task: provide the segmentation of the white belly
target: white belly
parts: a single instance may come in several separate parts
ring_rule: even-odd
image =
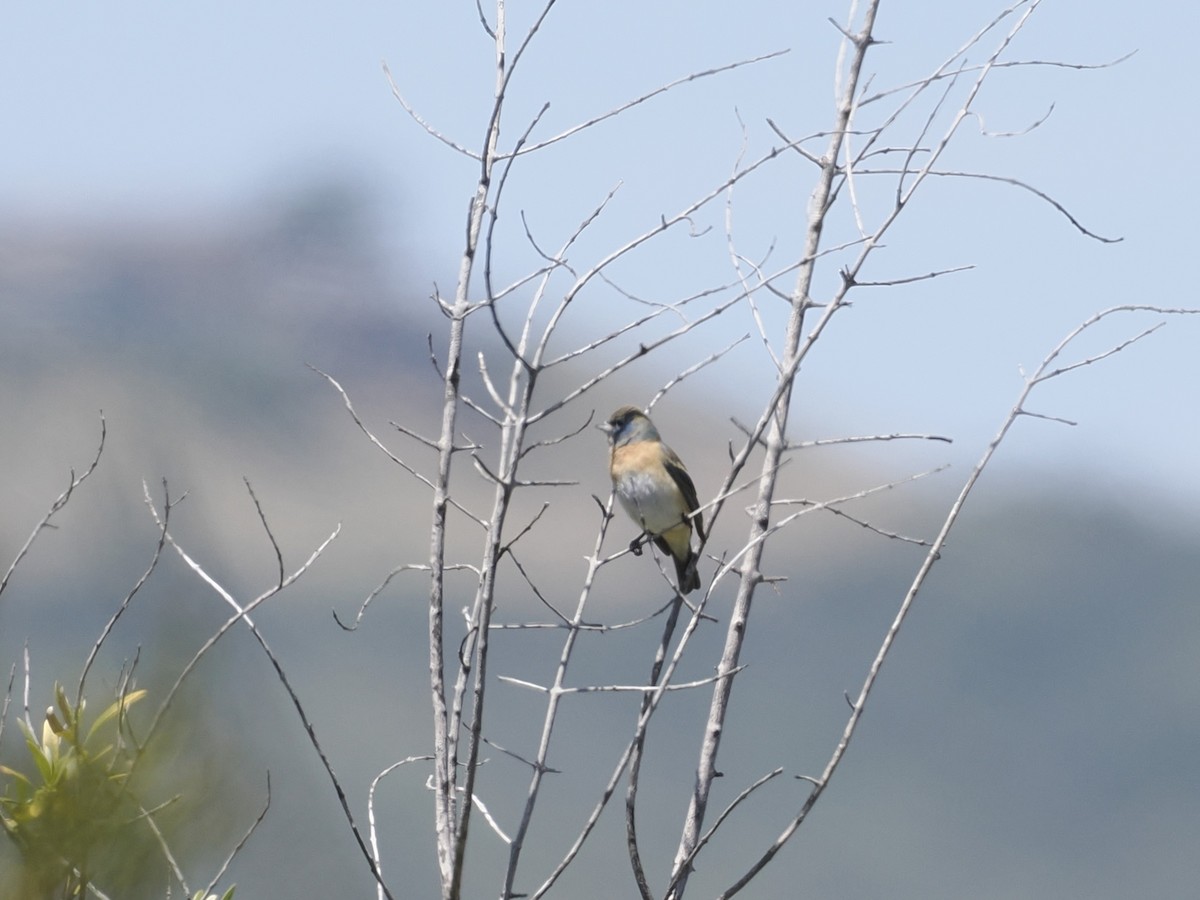
[[[657,535],[681,524],[682,516],[677,497],[674,492],[661,490],[657,481],[643,474],[630,473],[622,477],[617,484],[618,498],[628,514],[650,534]]]

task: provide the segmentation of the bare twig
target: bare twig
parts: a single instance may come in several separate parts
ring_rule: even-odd
[[[744,334],[721,349],[716,351],[704,359],[683,370],[674,376],[658,390],[646,406],[647,412],[651,411],[658,401],[673,387],[685,379],[719,360],[744,341],[749,339],[750,334]]]
[[[427,487],[434,489],[434,483],[401,458],[392,453],[365,425],[355,410],[345,389],[331,376],[310,364],[309,368],[322,377],[341,395],[343,401],[355,424],[371,442],[386,456]],[[481,527],[485,527],[485,523],[471,512],[452,499],[448,497],[446,502],[461,512]],[[451,443],[451,450],[461,449]]]
[[[271,802],[271,791],[270,774],[268,770],[266,788],[266,797],[261,811],[236,845],[226,857],[209,883],[200,895],[207,898],[227,872],[237,854],[241,851],[252,835],[264,820],[269,810]]]
[[[1063,68],[1081,71],[1095,71],[1114,67],[1126,61],[1136,54],[1136,49],[1110,61],[1090,64],[1051,60],[1018,60],[998,61],[991,66],[994,69],[1036,67]],[[859,106],[865,106],[899,93],[922,87],[931,80],[940,80],[951,76],[949,72],[942,72],[927,78],[895,86],[861,98],[859,102]],[[964,73],[977,72],[983,69],[983,65],[965,66],[958,70]]]
[[[515,151],[514,155],[531,153],[572,136],[603,121],[618,116],[632,108],[682,85],[711,76],[728,72],[738,68],[777,58],[789,52],[785,49],[738,61],[698,72],[694,72],[661,86],[600,115],[591,118],[547,139]]]
[[[152,810],[141,809],[138,819],[146,823],[159,846],[160,851],[169,869],[181,886],[185,894],[191,897],[191,891],[185,876],[174,855],[166,839],[154,818],[154,813],[165,807],[174,801],[167,802]],[[208,896],[206,891],[202,896]]]
[[[422,128],[430,135],[456,152],[475,160],[480,160],[479,154],[465,147],[441,133],[416,112],[403,95],[395,81],[386,62],[382,62],[382,69],[394,96],[408,115]]]
[[[932,434],[912,433],[897,433],[888,434],[847,436],[797,441],[787,441],[785,449],[789,451],[819,447],[858,443],[883,442],[898,440],[920,440],[953,443],[953,439],[948,436]],[[734,417],[730,417],[731,423],[748,437],[754,437],[754,430]],[[755,441],[760,445],[765,445],[760,434]]]
[[[372,602],[390,583],[395,576],[407,571],[430,572],[430,566],[422,564],[405,564],[395,568],[385,577],[384,581],[375,588],[371,592],[361,605],[352,624],[346,624],[334,609],[333,616],[338,625],[344,630],[353,631],[357,629],[365,615],[367,608]],[[447,564],[446,570],[463,570],[472,572],[478,576],[479,572],[477,567],[466,564]]]
[[[986,173],[930,169],[925,174],[930,177],[956,178],[995,182],[1010,185],[1032,194],[1055,209],[1062,216],[1078,231],[1085,236],[1102,243],[1120,243],[1124,237],[1107,237],[1087,228],[1060,202],[1045,192],[1017,178]],[[882,168],[858,169],[858,175],[898,175],[905,174],[905,170]],[[947,271],[957,271],[974,267],[966,266]]]
[[[85,685],[88,674],[97,657],[104,642],[136,595],[154,572],[161,557],[166,540],[166,530],[172,504],[168,496],[164,496],[164,503],[162,522],[159,532],[159,538],[150,562],[140,577],[119,605],[117,609],[106,623],[86,659],[80,676],[76,698],[76,706],[80,709],[84,697]],[[164,480],[164,495],[166,491],[166,484]]]
[[[277,561],[278,571],[278,584],[282,585],[286,576],[282,552],[269,524],[261,504],[248,478],[243,475],[243,481],[254,504],[261,523],[270,541]]]
[[[974,269],[974,264],[953,267],[946,269],[933,271],[920,275],[896,278],[880,281],[856,281],[857,287],[875,287],[884,286],[888,287],[930,280],[949,274],[953,274]]]
[[[0,705],[0,748],[2,748],[3,736],[7,719],[7,715],[12,699],[12,692],[15,681],[15,676],[17,668],[16,662],[10,666],[10,674],[4,695],[3,701]]]
[[[699,840],[691,856],[679,870],[684,871],[689,869],[696,856],[712,838],[718,829],[735,809],[755,791],[782,773],[783,768],[776,768],[761,777],[742,790],[715,819],[712,825]],[[668,895],[675,886],[674,879],[667,887],[666,891]]]
[[[624,685],[612,684],[569,687],[554,687],[541,685],[522,679],[502,675],[496,676],[500,680],[518,686],[528,688],[543,693],[552,693],[558,695],[616,692],[648,693],[661,691],[666,692],[691,689],[711,684],[720,677],[729,677],[730,673],[724,673],[686,682],[663,685],[658,684],[638,685]]]
[[[382,874],[382,858],[380,854],[378,845],[375,812],[375,794],[379,784],[384,777],[400,767],[409,763],[421,761],[431,761],[434,757],[427,755],[411,756],[390,765],[373,778],[368,793],[368,828],[371,854],[378,872]],[[385,900],[385,894],[382,881],[377,881],[377,900]]]
[[[43,529],[53,527],[50,522],[56,514],[67,505],[75,490],[96,470],[105,446],[106,434],[106,420],[101,410],[100,417],[100,437],[96,452],[87,468],[76,478],[75,469],[71,469],[67,488],[54,500],[46,514],[38,523],[18,552],[0,580],[0,595],[2,595],[14,571],[29,551],[36,539]]]

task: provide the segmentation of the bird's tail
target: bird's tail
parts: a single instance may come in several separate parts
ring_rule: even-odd
[[[677,573],[677,582],[681,593],[686,594],[699,588],[701,584],[697,569],[697,556],[689,547],[688,555],[682,560],[673,556]]]
[[[686,594],[699,588],[701,584],[697,569],[698,556],[691,548],[690,543],[680,548],[684,554],[681,558],[665,537],[661,535],[653,538],[655,545],[666,555],[670,555],[676,567],[678,588],[681,593]],[[690,539],[690,531],[686,536]]]

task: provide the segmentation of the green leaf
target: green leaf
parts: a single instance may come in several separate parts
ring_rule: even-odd
[[[192,900],[217,900],[216,895],[207,894],[202,890],[197,892],[193,895]],[[229,888],[221,897],[220,900],[232,900],[236,885]]]
[[[0,774],[6,775],[19,780],[32,788],[32,781],[24,774],[16,770],[10,768],[4,765],[0,765]]]
[[[147,692],[144,688],[127,694],[113,703],[99,715],[89,730],[86,740],[90,741],[99,728],[115,717],[121,714],[136,702],[145,697]]]
[[[19,720],[22,726],[22,730],[26,732],[26,744],[44,782],[49,783],[55,779],[53,763],[44,751],[39,743],[22,720]]]
[[[56,682],[54,686],[55,698],[60,711],[62,713],[65,726],[68,730],[73,727],[77,720],[77,713],[72,707],[61,685]],[[82,713],[82,703],[79,712]]]

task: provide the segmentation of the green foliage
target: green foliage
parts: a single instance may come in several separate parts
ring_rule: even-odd
[[[131,739],[127,711],[147,693],[131,690],[103,711],[85,732],[83,720],[86,700],[73,707],[62,688],[55,684],[55,705],[48,708],[39,737],[25,721],[19,720],[33,766],[26,772],[0,765],[0,775],[5,776],[4,795],[0,799],[0,824],[18,851],[22,869],[18,879],[6,879],[5,889],[16,888],[18,897],[83,897],[89,884],[99,885],[133,846],[154,841],[141,804],[130,789],[129,780],[139,754]]]

